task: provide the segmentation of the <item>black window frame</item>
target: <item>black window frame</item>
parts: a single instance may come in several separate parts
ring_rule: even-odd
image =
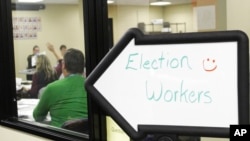
[[[47,128],[29,124],[21,121],[17,119],[17,101],[16,97],[15,74],[14,47],[13,41],[11,4],[11,0],[2,0],[0,3],[0,32],[1,36],[0,41],[1,49],[0,54],[1,58],[0,65],[0,77],[1,81],[0,90],[1,95],[0,104],[0,125],[8,127],[17,130],[53,140],[70,141],[75,140],[73,141],[94,140],[106,140],[106,130],[105,115],[95,102],[88,98],[89,110],[89,118],[90,130],[89,135],[79,134],[75,134]],[[108,31],[107,0],[83,0],[84,14],[84,26],[86,66],[86,72],[87,76],[95,67],[108,51],[109,50],[108,35]]]

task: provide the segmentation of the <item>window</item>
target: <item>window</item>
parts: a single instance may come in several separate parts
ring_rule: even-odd
[[[112,19],[114,44],[116,44],[129,28],[139,28],[144,34],[151,35],[166,33],[170,34],[190,32],[211,31],[222,30],[226,30],[225,5],[226,5],[223,0],[218,0],[216,4],[215,1],[210,0],[204,1],[200,0],[190,1],[180,1],[176,0],[170,2],[172,3],[168,5],[156,6],[150,5],[151,2],[156,2],[156,0],[128,0],[125,2],[122,0],[114,0],[114,3],[108,4],[108,18]],[[110,116],[106,116],[107,132],[107,140],[112,141],[121,138],[128,141],[131,139],[129,137]],[[191,139],[192,140],[200,140],[200,137],[193,137],[178,136],[179,140]],[[150,135],[146,138],[150,140],[155,137],[157,139],[164,138],[164,135],[157,134],[155,135]],[[169,138],[176,139],[177,136],[169,134]],[[208,14],[205,16],[202,14]],[[207,19],[201,19],[205,17]]]
[[[83,21],[83,6],[82,1],[72,0],[74,1],[60,1],[56,2],[52,1],[44,1],[40,3],[24,3],[18,2],[12,3],[12,19],[13,29],[14,51],[15,59],[16,79],[17,87],[21,85],[21,90],[17,89],[18,93],[18,98],[21,98],[17,101],[18,109],[18,119],[27,123],[43,126],[47,126],[50,127],[49,123],[51,119],[49,115],[43,123],[39,123],[35,122],[32,114],[35,107],[37,105],[42,93],[41,91],[46,87],[47,82],[43,83],[40,78],[38,78],[36,88],[31,90],[32,81],[32,75],[35,71],[36,63],[38,58],[35,54],[45,54],[48,58],[52,66],[55,67],[59,63],[57,59],[52,52],[48,49],[46,44],[49,43],[53,45],[54,49],[61,58],[63,55],[60,48],[63,44],[66,48],[73,48],[78,49],[84,53],[85,52],[84,48]],[[30,91],[27,94],[26,91]],[[28,57],[33,56],[30,58]]]
[[[24,71],[27,66],[27,55],[31,53],[34,46],[37,45],[40,47],[40,52],[46,54],[51,59],[51,63],[55,66],[57,61],[53,55],[46,48],[46,42],[52,43],[57,51],[59,51],[59,46],[63,44],[70,48],[76,48],[80,50],[85,54],[86,62],[86,76],[92,70],[101,58],[105,55],[108,50],[108,43],[98,43],[103,42],[92,36],[99,36],[103,41],[107,41],[101,37],[108,33],[105,31],[98,31],[96,26],[101,27],[106,20],[98,25],[88,24],[93,22],[93,20],[100,19],[100,17],[92,16],[94,9],[99,9],[101,16],[105,15],[104,10],[99,0],[93,3],[93,0],[69,0],[62,4],[63,1],[56,1],[56,2],[49,0],[36,4],[18,3],[13,0],[11,5],[10,1],[1,1],[0,5],[1,15],[1,33],[5,37],[1,39],[1,45],[6,46],[2,50],[3,62],[1,65],[1,72],[6,75],[1,75],[1,79],[4,80],[6,85],[1,85],[1,93],[6,92],[9,94],[3,95],[0,103],[2,108],[0,109],[1,121],[1,125],[6,126],[50,139],[57,140],[87,140],[90,138],[88,134],[71,131],[52,127],[45,124],[31,121],[27,117],[23,111],[18,111],[26,105],[19,105],[20,100],[16,96],[16,81],[21,80],[23,85],[27,85],[31,82],[27,80],[25,73],[33,73],[29,71]],[[99,45],[91,48],[93,43]],[[103,45],[107,46],[107,49],[103,49]],[[84,26],[89,28],[84,30]],[[85,12],[86,16],[82,16]],[[99,51],[98,48],[102,48]],[[98,56],[96,55],[98,51]]]

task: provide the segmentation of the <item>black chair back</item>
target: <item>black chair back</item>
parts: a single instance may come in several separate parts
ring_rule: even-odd
[[[75,119],[67,121],[62,125],[62,128],[65,129],[74,131],[82,133],[86,133],[87,134],[89,130],[88,125],[88,120],[87,118],[85,119]]]

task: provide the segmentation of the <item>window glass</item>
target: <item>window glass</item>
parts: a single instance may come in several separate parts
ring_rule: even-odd
[[[54,81],[55,79],[51,80],[45,84],[40,84],[36,85],[37,89],[33,90],[30,90],[33,82],[33,75],[39,65],[39,56],[45,55],[53,69],[59,64],[58,59],[62,59],[65,48],[68,49],[72,48],[80,50],[85,55],[84,45],[83,14],[83,0],[45,0],[38,2],[20,2],[20,0],[12,0],[12,11],[13,33],[15,63],[16,77],[16,86],[18,101],[18,119],[22,121],[40,126],[46,126],[50,127],[50,115],[47,116],[44,122],[35,122],[33,116],[33,110],[39,101],[44,90],[47,84]],[[57,55],[49,50],[48,46],[53,46]],[[41,78],[37,78],[37,81],[42,81]],[[77,121],[81,123],[86,121]],[[85,77],[84,73],[82,77]]]
[[[151,0],[146,0],[128,1],[124,2],[123,0],[115,0],[114,3],[108,5],[108,14],[109,18],[113,19],[113,26],[114,42],[117,42],[122,35],[130,28],[137,27],[142,30],[146,34],[155,34],[165,32],[173,33],[192,32],[197,30],[193,28],[193,6],[189,0],[181,3],[181,2],[177,0],[172,3],[172,5],[152,6],[150,4]]]
[[[112,34],[114,44],[116,44],[129,28],[138,28],[145,34],[149,34],[151,35],[164,33],[175,34],[179,34],[187,32],[214,31],[217,30],[226,30],[225,1],[221,1],[217,2],[213,0],[174,0],[166,0],[171,3],[167,3],[162,5],[153,4],[153,2],[161,2],[163,1],[151,0],[109,0],[111,1],[108,7],[108,18],[112,19],[110,25],[112,25]],[[107,139],[110,141],[119,139],[120,140],[129,141],[130,139],[128,135],[115,123],[111,117],[107,116],[106,120],[107,122]],[[199,137],[186,137],[182,136],[177,138],[181,140],[199,140]],[[144,140],[150,140],[153,138],[160,139],[161,135],[149,136]],[[174,139],[176,136],[168,136]],[[220,10],[215,10],[219,8],[220,6]]]
[[[76,48],[80,50],[84,53],[83,16],[82,1],[75,0],[68,0],[64,3],[52,0],[46,0],[37,4],[33,3],[20,3],[14,0],[13,1],[12,11],[13,19],[13,35],[15,54],[16,78],[18,95],[20,95],[20,99],[18,102],[18,115],[20,120],[33,124],[42,125],[47,125],[47,123],[38,123],[33,121],[32,117],[32,113],[29,107],[35,105],[39,99],[30,99],[28,95],[20,93],[21,87],[30,88],[32,81],[26,76],[33,73],[32,65],[33,67],[37,59],[31,58],[30,69],[27,59],[32,52],[35,45],[39,46],[39,52],[46,55],[49,59],[53,67],[56,66],[58,62],[55,56],[47,49],[46,45],[48,42],[53,44],[57,52],[60,53],[59,47],[64,44],[69,48]],[[226,30],[226,16],[217,12],[218,5],[222,5],[226,3],[199,3],[199,1],[188,0],[183,3],[180,3],[181,0],[175,0],[176,4],[175,3],[165,6],[149,6],[151,0],[115,0],[114,4],[109,4],[108,9],[110,46],[117,43],[119,40],[128,29],[132,27],[137,27],[146,34],[174,33],[195,32],[201,31]],[[107,136],[108,140],[115,140],[114,136],[120,137],[123,136],[124,140],[129,140],[129,138],[110,117],[107,117]],[[205,5],[212,5],[212,8],[206,9],[200,9],[200,7]],[[203,19],[204,15],[201,14],[208,14],[209,18],[207,19]],[[207,20],[206,24],[204,24],[203,20]],[[220,10],[220,12],[225,11],[225,9]],[[29,105],[24,105],[28,101]]]

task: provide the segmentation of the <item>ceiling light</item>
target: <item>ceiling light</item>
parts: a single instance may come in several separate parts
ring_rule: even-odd
[[[149,4],[152,6],[163,6],[171,4],[171,2],[169,2],[161,0],[156,0],[158,1],[152,2]]]
[[[18,0],[18,2],[29,3],[34,3],[44,1],[42,0]]]
[[[107,3],[110,4],[114,3],[114,1],[112,0],[107,0]]]

